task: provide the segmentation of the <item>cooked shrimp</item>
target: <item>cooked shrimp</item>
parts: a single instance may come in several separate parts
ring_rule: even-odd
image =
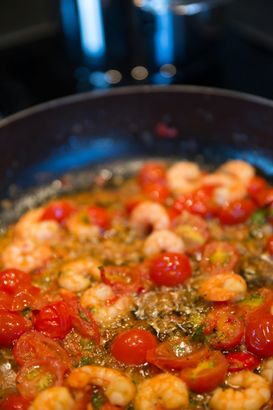
[[[191,192],[195,190],[200,186],[201,182],[202,173],[198,165],[192,162],[183,161],[175,164],[168,169],[167,174],[167,180],[168,186],[172,193],[176,195],[187,193]]]
[[[67,382],[70,387],[77,389],[82,389],[90,385],[95,385],[103,388],[106,396],[112,405],[126,406],[133,400],[136,390],[134,384],[128,376],[116,370],[104,367],[94,366],[84,366],[73,370],[67,378]]]
[[[250,181],[255,175],[255,170],[253,166],[246,162],[241,160],[230,160],[222,165],[217,171],[228,175],[234,176],[241,180],[242,183],[247,185]]]
[[[168,410],[171,409],[178,409],[187,408],[189,404],[189,398],[187,386],[180,378],[170,374],[160,374],[152,378],[142,382],[138,385],[137,392],[134,403],[136,410],[154,410],[161,408]]]
[[[239,300],[243,298],[247,290],[247,285],[244,279],[240,276],[236,274],[232,273],[223,273],[214,276],[203,279],[200,283],[198,288],[199,293],[204,299],[208,301],[215,302],[234,301]]]
[[[66,225],[68,231],[82,241],[90,241],[98,237],[100,233],[100,231],[99,227],[91,223],[90,222],[87,217],[85,213],[86,212],[81,211],[74,214],[67,220]]]
[[[172,232],[168,230],[159,230],[150,234],[147,238],[144,243],[144,247],[143,251],[146,256],[150,256],[159,253],[163,251],[174,252],[183,252],[185,247],[183,240],[179,236]]]
[[[261,376],[263,376],[269,383],[272,389],[273,377],[273,358],[269,358],[271,359],[264,360],[262,365],[261,372]]]
[[[34,243],[32,240],[16,240],[9,245],[3,250],[2,255],[2,261],[5,268],[13,267],[14,268],[29,272],[42,267],[46,264],[48,260],[52,258],[52,250],[47,245],[39,244]]]
[[[208,186],[215,186],[213,193],[213,197],[216,203],[220,205],[224,205],[225,203],[241,199],[245,197],[247,193],[246,187],[239,178],[233,175],[217,172],[217,173],[210,174],[204,177],[202,181],[203,185]]]
[[[270,392],[270,388],[268,382],[262,377],[249,371],[242,371],[231,375],[227,380],[227,384],[231,386],[226,389],[220,387],[215,390],[209,404],[212,410],[258,410],[269,401],[271,393]]]
[[[28,410],[74,410],[74,401],[69,391],[66,387],[51,387],[40,392],[30,406]]]
[[[84,292],[81,298],[81,302],[82,306],[87,308],[91,308],[94,319],[101,325],[106,325],[114,320],[127,314],[132,309],[133,305],[133,299],[131,295],[124,295],[117,298],[110,286],[100,283],[102,284],[95,284],[88,289]]]
[[[145,231],[151,227],[153,230],[157,230],[168,229],[170,224],[170,220],[167,212],[165,208],[161,205],[155,202],[149,201],[144,201],[135,207],[132,212],[130,221],[132,226],[138,230]]]
[[[91,257],[87,257],[78,259],[65,263],[61,266],[60,273],[58,280],[59,285],[63,288],[72,292],[77,292],[82,291],[89,287],[92,279],[96,281],[100,281],[101,277],[99,268],[100,264],[99,262]]]
[[[21,217],[15,226],[14,233],[16,238],[27,239],[32,239],[33,241],[42,242],[50,241],[51,243],[59,240],[61,235],[61,228],[57,222],[52,220],[44,221],[40,221],[44,211],[43,208],[38,208],[29,211]]]

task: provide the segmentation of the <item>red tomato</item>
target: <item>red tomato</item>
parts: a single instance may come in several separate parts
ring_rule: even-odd
[[[21,366],[29,362],[35,361],[40,358],[50,358],[60,360],[64,366],[65,370],[68,370],[70,367],[70,360],[66,352],[59,344],[59,343],[40,333],[34,330],[25,333],[17,340],[13,349],[13,353],[16,361]]]
[[[0,403],[1,405],[1,409],[4,410],[26,410],[28,409],[30,404],[28,400],[24,399],[23,397],[18,394],[12,394],[8,396]]]
[[[5,310],[0,310],[0,347],[10,347],[13,341],[17,339],[24,333],[32,327],[31,321],[26,319],[21,313],[17,312],[12,312]]]
[[[75,208],[70,202],[62,200],[58,201],[53,202],[46,207],[41,218],[41,221],[52,220],[53,220],[59,223],[64,223],[68,217],[69,218],[75,211]]]
[[[267,242],[266,247],[268,253],[272,256],[273,256],[273,235],[272,235],[268,238]]]
[[[190,277],[192,273],[191,266],[188,257],[184,255],[179,253],[165,252],[160,255],[153,258],[150,263],[150,275],[152,280],[156,285],[161,286],[175,286],[184,283],[186,279]]]
[[[144,185],[142,189],[143,189],[144,194],[145,194],[152,200],[156,202],[163,203],[164,203],[169,196],[170,196],[170,192],[167,186],[168,185],[166,185],[162,183],[154,182]]]
[[[5,310],[11,310],[12,304],[13,299],[11,295],[5,292],[1,291],[0,292],[0,310],[4,309]]]
[[[24,272],[17,269],[7,269],[0,272],[0,290],[4,291],[8,293],[13,294],[17,292],[19,290],[28,288],[31,284],[31,276],[27,273]]]
[[[111,222],[111,218],[107,210],[103,208],[95,206],[90,206],[87,211],[91,223],[96,225],[100,227],[101,229],[105,230],[110,228]]]
[[[211,311],[205,319],[203,331],[206,336],[207,334],[207,340],[210,346],[211,346],[215,349],[231,349],[237,346],[241,341],[244,334],[244,323],[228,305],[223,307],[217,308]]]
[[[25,399],[30,400],[34,399],[40,391],[53,386],[61,385],[63,381],[63,377],[65,372],[63,364],[57,359],[46,357],[31,362],[27,362],[19,371],[16,378],[16,384],[17,388],[20,393]]]
[[[200,266],[202,271],[205,273],[217,274],[232,271],[235,267],[239,259],[238,253],[235,247],[227,242],[213,241],[205,246]]]
[[[121,362],[126,364],[133,365],[138,365],[146,363],[146,357],[147,351],[156,347],[157,345],[157,339],[148,331],[140,329],[130,329],[119,334],[114,340],[111,347],[111,352],[114,357]]]
[[[140,196],[131,197],[130,199],[126,200],[124,205],[128,213],[130,214],[136,206],[140,204],[144,200],[143,196],[142,196],[138,195]]]
[[[59,301],[48,305],[41,309],[35,318],[34,325],[35,329],[41,332],[47,336],[53,338],[58,338],[63,339],[66,335],[72,328],[72,323],[69,310],[65,302]]]
[[[99,410],[120,410],[123,408],[119,407],[118,407],[114,405],[109,402],[105,404],[101,407],[101,409]]]
[[[260,207],[264,207],[269,205],[273,203],[273,188],[271,187],[265,187],[264,189],[260,190],[257,194],[256,198],[255,198],[257,202]]]
[[[173,207],[176,211],[181,213],[184,209],[191,213],[199,215],[203,217],[208,217],[213,216],[218,214],[219,207],[213,200],[212,194],[214,190],[210,187],[204,187],[190,194],[182,195],[174,202]]]
[[[253,353],[259,357],[268,357],[273,355],[273,316],[270,312],[270,309],[262,308],[256,310],[248,316],[245,331],[245,342],[248,350]]]
[[[228,369],[229,372],[235,372],[243,370],[248,370],[252,371],[260,365],[261,360],[252,354],[251,353],[241,352],[237,352],[235,353],[230,353],[225,356],[229,364]]]
[[[244,299],[237,304],[237,309],[239,310],[240,314],[247,318],[250,314],[257,310],[261,308],[270,309],[272,304],[273,304],[273,294],[272,290],[262,288],[250,294]]]
[[[267,187],[267,183],[264,178],[258,176],[254,176],[250,181],[248,187],[248,192],[249,196],[255,200],[256,200],[257,196],[263,190]]]
[[[112,287],[116,295],[121,295],[126,293],[139,292],[142,288],[140,273],[140,269],[137,267],[113,266],[106,266],[105,268],[101,269],[101,273],[102,281],[106,284]]]
[[[241,200],[237,200],[233,202],[232,202],[223,208],[222,209],[219,214],[219,218],[221,223],[225,225],[233,225],[243,223],[250,217],[255,210],[255,205],[253,201],[249,199],[243,199]]]
[[[191,214],[185,211],[174,221],[175,228],[175,232],[183,239],[185,246],[186,253],[191,254],[201,249],[205,244],[208,240],[210,235],[208,228],[207,222],[200,217],[201,216]]]
[[[145,164],[144,164],[140,170],[138,176],[138,180],[141,187],[148,185],[152,183],[164,183],[166,179],[166,170],[164,165],[156,162],[149,162]]]
[[[13,295],[12,302],[10,310],[15,311],[21,311],[26,308],[35,309],[39,309],[43,303],[43,298],[41,298],[40,294],[40,290],[39,288],[34,286],[30,286],[30,287],[24,290],[22,290]]]
[[[180,376],[185,382],[191,390],[197,393],[201,394],[212,390],[216,387],[223,382],[227,372],[228,365],[227,361],[222,353],[217,351],[213,351],[209,353],[208,357],[204,358],[197,366],[193,368],[191,367],[185,368],[181,371]]]

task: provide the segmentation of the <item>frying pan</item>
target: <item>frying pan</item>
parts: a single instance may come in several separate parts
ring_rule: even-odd
[[[257,97],[230,91],[192,86],[180,86],[162,87],[143,86],[116,89],[110,92],[97,92],[73,96],[50,102],[27,110],[3,120],[0,124],[0,149],[1,153],[0,168],[0,220],[3,226],[17,217],[26,209],[59,194],[90,186],[98,171],[108,178],[113,174],[127,174],[133,172],[144,158],[158,157],[171,158],[175,157],[193,159],[212,167],[230,158],[241,158],[250,162],[269,178],[273,176],[273,102]]]

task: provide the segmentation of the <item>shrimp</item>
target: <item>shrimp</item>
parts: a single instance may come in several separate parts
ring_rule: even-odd
[[[125,315],[132,309],[133,305],[133,299],[131,295],[124,295],[117,298],[117,297],[110,286],[100,283],[102,284],[95,284],[85,291],[81,297],[81,303],[83,307],[90,308],[92,309],[92,313],[94,318],[99,324],[104,325],[108,324],[114,320]]]
[[[172,193],[176,195],[189,193],[195,191],[200,186],[201,182],[202,173],[198,165],[192,162],[184,161],[175,164],[168,169],[167,174],[167,182],[168,186]]]
[[[163,251],[174,252],[183,252],[185,247],[183,240],[179,236],[172,232],[168,230],[159,230],[150,234],[147,238],[144,243],[144,247],[143,251],[146,256],[150,256],[159,253]]]
[[[46,389],[39,393],[34,400],[30,406],[28,410],[74,410],[74,401],[69,391],[66,387],[53,387]]]
[[[223,273],[215,276],[210,277],[203,279],[199,285],[199,293],[205,300],[213,302],[236,301],[243,298],[247,290],[247,285],[245,281],[242,277],[237,274],[231,273]]]
[[[48,220],[42,221],[41,218],[43,214],[44,210],[43,208],[39,208],[31,210],[21,217],[15,226],[14,231],[16,238],[27,239],[31,239],[38,242],[45,242],[49,241],[52,243],[53,241],[56,242],[60,239],[62,230],[58,223],[52,220]]]
[[[67,382],[70,387],[77,389],[82,389],[90,385],[95,385],[103,388],[106,396],[112,405],[127,406],[134,398],[136,391],[134,384],[128,376],[116,370],[109,368],[97,366],[84,366],[73,370],[67,378]]]
[[[101,280],[100,270],[99,269],[100,263],[96,260],[90,257],[78,259],[65,263],[61,266],[61,271],[60,275],[58,279],[59,286],[63,288],[72,292],[77,292],[82,291],[89,287],[91,283],[91,279],[97,281]]]
[[[153,230],[157,230],[168,229],[170,224],[170,220],[167,212],[165,208],[161,205],[155,202],[149,201],[144,201],[135,207],[132,212],[130,221],[132,226],[138,230],[146,232],[145,231],[151,227]]]
[[[12,267],[18,269],[29,272],[42,267],[52,258],[52,252],[51,248],[46,245],[34,243],[32,240],[16,240],[4,249],[2,255],[2,260],[4,268]]]
[[[236,177],[240,180],[243,184],[248,185],[250,181],[255,175],[255,170],[253,166],[246,162],[241,160],[230,160],[221,166],[218,170],[218,172]]]
[[[242,371],[231,375],[227,380],[227,384],[231,386],[226,389],[220,387],[215,390],[210,401],[209,405],[212,410],[258,410],[269,401],[271,393],[270,392],[270,388],[268,382],[262,377],[249,371]]]
[[[246,186],[242,182],[241,180],[234,175],[217,172],[217,173],[210,174],[204,177],[202,181],[203,185],[208,186],[215,186],[213,193],[213,198],[217,204],[222,205],[229,202],[242,199],[246,196],[247,192]]]
[[[170,374],[160,374],[140,383],[137,389],[137,393],[134,402],[136,410],[157,410],[159,407],[167,410],[172,409],[177,409],[188,408],[189,402],[189,396],[186,384],[179,378]]]
[[[69,232],[75,236],[81,241],[90,241],[97,238],[99,236],[100,232],[100,231],[99,227],[89,222],[89,221],[85,213],[86,212],[81,211],[74,214],[67,220],[66,225],[67,228]]]
[[[272,358],[270,359],[264,360],[262,365],[261,372],[261,376],[263,376],[269,383],[272,389],[273,377],[273,360]]]

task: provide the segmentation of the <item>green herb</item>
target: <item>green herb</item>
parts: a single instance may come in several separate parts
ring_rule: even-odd
[[[204,336],[205,338],[203,331],[203,325],[201,325],[197,327],[194,332],[191,338],[193,342],[200,342],[204,341]]]
[[[28,315],[29,312],[30,314],[31,310],[29,307],[25,307],[22,311],[23,312],[21,312],[24,317]]]
[[[83,320],[88,321],[89,321],[88,317],[86,315],[83,311],[79,310],[79,315]]]
[[[87,356],[83,356],[80,360],[78,364],[78,367],[82,367],[85,366],[92,364],[92,360],[91,357]]]
[[[266,221],[266,215],[265,210],[261,209],[259,210],[257,210],[251,217],[251,221],[253,224],[260,225],[264,224]]]
[[[105,403],[105,397],[99,392],[95,392],[97,393],[93,393],[92,397],[91,402],[92,405],[94,410],[99,410]]]

